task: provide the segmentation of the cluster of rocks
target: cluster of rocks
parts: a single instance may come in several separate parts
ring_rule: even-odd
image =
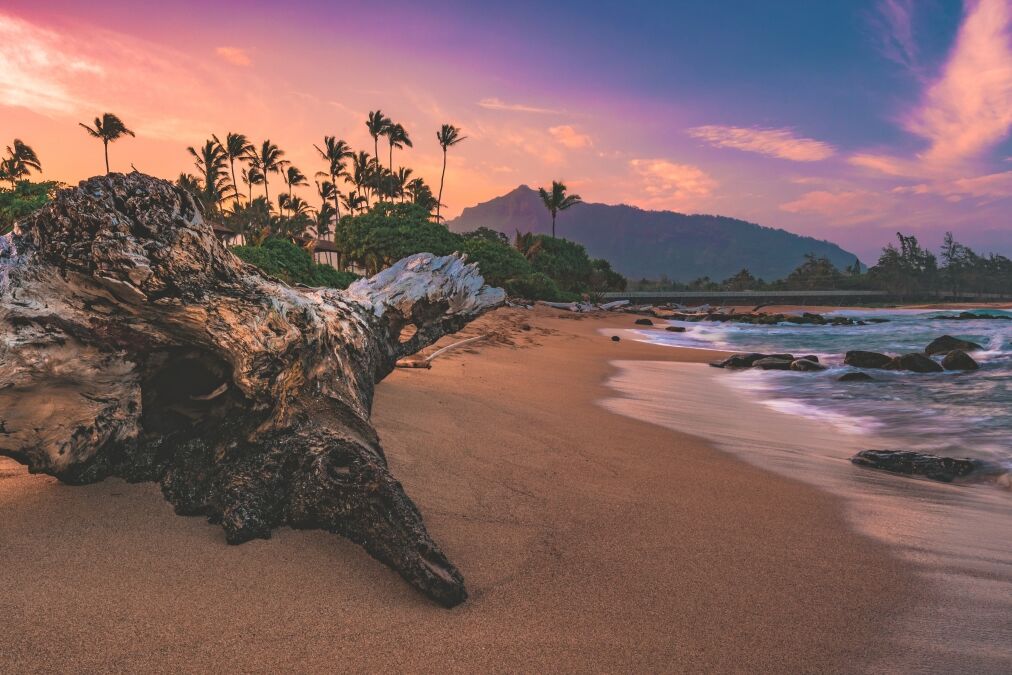
[[[810,372],[824,370],[825,366],[820,363],[818,357],[814,355],[799,357],[789,354],[737,353],[725,359],[709,363],[713,367],[734,369],[757,368],[764,370],[790,370],[804,372]]]
[[[914,352],[896,356],[892,356],[876,352],[857,350],[850,351],[845,355],[844,364],[858,368],[909,371],[923,373],[941,372],[945,370],[956,371],[967,371],[979,369],[979,365],[967,352],[982,350],[982,346],[971,341],[959,339],[949,335],[944,335],[932,341],[923,352]],[[940,363],[931,358],[936,355],[944,356]]]
[[[921,373],[976,370],[980,366],[967,352],[981,350],[982,346],[970,341],[944,335],[931,342],[923,352],[915,352],[894,356],[871,351],[853,350],[846,353],[844,363],[855,368],[907,371]],[[712,367],[734,369],[758,368],[764,370],[786,370],[809,372],[826,370],[815,355],[796,357],[791,354],[769,354],[750,352],[734,353],[725,359],[710,363]],[[870,381],[874,379],[869,374],[857,371],[844,374],[838,379],[845,382]],[[931,357],[936,355],[944,355],[940,363]]]
[[[1012,317],[1006,315],[986,314],[978,314],[971,312],[962,312],[957,315],[946,315],[935,317],[940,320],[1012,320]]]

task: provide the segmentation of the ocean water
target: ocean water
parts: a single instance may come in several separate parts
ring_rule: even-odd
[[[829,369],[816,373],[715,369],[702,364],[655,361],[614,361],[616,371],[607,384],[615,395],[600,402],[608,410],[704,438],[718,448],[754,465],[818,487],[841,500],[844,514],[856,530],[889,546],[915,573],[924,592],[881,631],[894,648],[888,661],[861,665],[870,672],[1012,672],[1012,492],[1007,481],[949,484],[895,475],[854,466],[848,459],[861,449],[912,449],[953,456],[978,458],[1012,467],[1012,320],[949,321],[938,318],[950,312],[911,310],[858,310],[833,313],[862,318],[887,318],[889,322],[859,326],[762,326],[685,322],[685,334],[652,329],[623,331],[627,338],[681,347],[818,356]],[[897,354],[920,351],[933,339],[946,334],[974,341],[986,348],[972,354],[982,367],[977,372],[929,374],[868,370],[876,382],[841,383],[836,378],[852,369],[842,364],[845,351],[858,349]]]
[[[712,349],[817,355],[828,370],[814,373],[750,370],[727,372],[726,383],[748,392],[770,408],[829,422],[846,435],[872,433],[895,449],[912,449],[942,455],[977,458],[1000,463],[1012,471],[1012,320],[946,320],[938,318],[959,312],[924,310],[848,310],[830,313],[855,318],[884,318],[890,321],[859,326],[819,326],[784,324],[776,326],[673,322],[686,327],[686,333],[640,331],[650,342]],[[842,363],[845,352],[857,349],[894,354],[922,351],[933,339],[946,334],[981,344],[985,349],[971,354],[981,366],[979,371],[930,374],[875,370],[867,370],[877,381],[873,382],[838,383],[839,376],[854,369]],[[1010,316],[1012,312],[996,310],[974,312]]]

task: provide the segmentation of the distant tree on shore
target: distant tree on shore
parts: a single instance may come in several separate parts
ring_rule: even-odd
[[[135,137],[135,133],[126,127],[119,117],[111,113],[104,113],[101,118],[95,117],[94,126],[90,126],[84,123],[78,123],[83,128],[94,138],[100,139],[103,143],[106,173],[110,173],[108,148],[109,144],[126,135]]]
[[[374,141],[374,153],[373,157],[378,165],[379,161],[378,146],[378,139],[380,135],[386,134],[387,130],[392,124],[392,120],[383,114],[381,110],[377,110],[369,112],[366,122],[367,129]]]
[[[194,166],[198,171],[199,199],[206,213],[212,213],[217,212],[220,203],[224,198],[229,187],[226,152],[218,141],[208,139],[199,150],[191,146],[187,148],[188,153],[194,158]]]
[[[405,147],[413,147],[413,143],[404,127],[400,123],[395,124],[391,123],[386,127],[385,134],[388,139],[390,152],[389,159],[389,170],[392,175],[394,173],[393,166],[393,149],[402,149]]]
[[[443,161],[440,182],[440,186],[436,202],[436,219],[438,223],[441,219],[440,214],[447,162],[447,152],[449,148],[454,146],[466,139],[466,136],[460,135],[460,129],[453,125],[444,123],[436,134],[436,136],[442,150],[443,156]]]
[[[348,143],[333,136],[325,136],[323,148],[314,144],[316,150],[321,158],[328,164],[327,172],[318,172],[318,176],[323,175],[328,176],[333,187],[332,195],[336,219],[340,220],[340,191],[338,187],[338,179],[343,176],[347,176],[344,160],[355,155]]]
[[[567,195],[567,189],[564,183],[557,181],[553,181],[550,193],[543,188],[539,188],[539,194],[546,208],[550,211],[552,218],[552,237],[556,238],[556,219],[558,212],[563,211],[583,201],[579,195]]]

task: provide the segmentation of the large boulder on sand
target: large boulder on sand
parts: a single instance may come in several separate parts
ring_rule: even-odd
[[[844,363],[851,366],[861,368],[885,368],[892,363],[893,358],[887,355],[875,352],[858,350],[854,350],[846,352]]]
[[[915,352],[896,357],[890,364],[890,369],[924,373],[943,372],[943,367],[923,353]]]
[[[979,369],[979,364],[968,354],[962,350],[956,349],[948,352],[942,361],[942,367],[946,370],[958,370],[967,371]]]
[[[974,351],[983,349],[982,346],[971,341],[961,339],[948,335],[943,335],[930,343],[925,349],[925,353],[929,355],[944,354],[954,350],[961,350],[965,352]]]

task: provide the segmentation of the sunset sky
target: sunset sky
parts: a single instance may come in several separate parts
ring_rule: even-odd
[[[441,158],[434,131],[445,121],[461,126],[468,139],[451,151],[444,202],[450,215],[525,183],[536,186],[561,178],[587,201],[727,215],[833,240],[870,261],[897,229],[915,233],[933,248],[948,228],[972,246],[1012,256],[1012,0],[819,0],[752,2],[559,2],[461,3],[411,2],[85,2],[0,0],[0,148],[19,137],[37,149],[48,177],[70,183],[103,171],[101,146],[76,125],[106,111],[116,112],[138,134],[111,147],[113,170],[137,169],[170,178],[194,168],[185,147],[232,130],[275,141],[308,176],[323,168],[311,146],[328,133],[372,151],[363,119],[378,107],[409,130],[416,147],[394,157],[437,185]]]

